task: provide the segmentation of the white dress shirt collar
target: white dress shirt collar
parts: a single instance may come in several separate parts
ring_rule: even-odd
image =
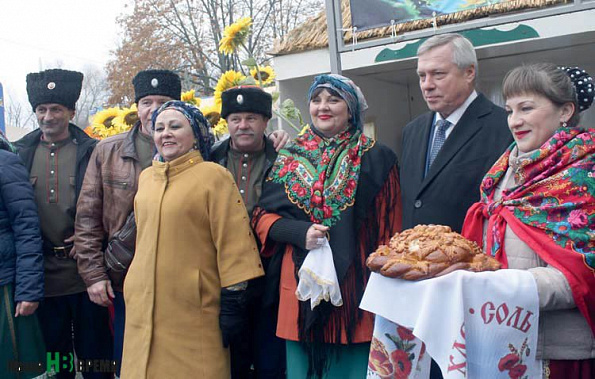
[[[461,118],[467,109],[470,105],[478,96],[477,92],[474,90],[465,101],[462,105],[449,115],[446,119],[451,124],[445,133],[447,139],[450,134],[454,128]],[[434,122],[435,123],[440,120],[445,119],[436,111]]]

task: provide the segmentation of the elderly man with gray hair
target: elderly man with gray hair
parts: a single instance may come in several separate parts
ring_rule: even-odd
[[[417,71],[419,78],[421,91],[430,111],[414,119],[404,128],[402,158],[400,171],[403,213],[403,229],[411,228],[419,224],[437,224],[450,226],[453,230],[460,232],[468,208],[475,202],[479,201],[479,188],[482,178],[513,140],[507,126],[507,116],[505,110],[495,105],[475,89],[478,66],[475,51],[470,41],[458,34],[441,34],[428,39],[419,47]],[[433,363],[431,378],[442,378],[438,366]]]

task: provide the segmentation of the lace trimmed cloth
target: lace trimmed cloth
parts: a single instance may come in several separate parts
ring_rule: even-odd
[[[310,304],[312,310],[319,305],[321,301],[329,301],[335,306],[342,306],[343,302],[333,260],[332,251],[328,241],[325,237],[324,242],[321,247],[311,250],[306,257],[298,273],[299,281],[296,292],[297,300],[304,301],[310,300]]]

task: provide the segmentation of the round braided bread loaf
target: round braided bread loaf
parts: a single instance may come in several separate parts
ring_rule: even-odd
[[[419,280],[442,276],[455,270],[462,269],[476,272],[497,270],[501,267],[500,263],[493,258],[484,254],[475,242],[469,241],[458,233],[452,231],[450,227],[438,225],[420,225],[396,234],[392,237],[388,246],[382,245],[367,258],[367,266],[374,272],[378,272],[384,276],[409,280]]]

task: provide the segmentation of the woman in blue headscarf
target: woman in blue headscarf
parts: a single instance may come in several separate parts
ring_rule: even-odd
[[[279,307],[277,336],[286,339],[288,378],[322,377],[329,378],[365,378],[373,321],[372,315],[358,308],[369,274],[365,265],[366,257],[381,244],[386,244],[401,225],[400,193],[396,155],[388,148],[363,134],[363,115],[367,105],[361,90],[348,78],[338,75],[319,75],[309,89],[308,99],[312,126],[303,134],[282,149],[263,186],[262,196],[253,216],[253,225],[262,243],[261,256],[268,259],[266,301]],[[328,237],[343,304],[337,307],[324,300],[312,310],[310,301],[298,301],[296,295],[298,273],[309,251],[324,245],[324,237]]]
[[[158,155],[152,166],[142,172],[134,205],[137,228],[136,252],[124,284],[124,295],[127,308],[121,378],[215,378],[228,379],[230,375],[228,343],[242,328],[244,282],[264,274],[241,196],[230,173],[222,166],[208,161],[213,138],[209,133],[207,121],[196,107],[179,101],[170,101],[161,106],[153,116],[153,135]]]

